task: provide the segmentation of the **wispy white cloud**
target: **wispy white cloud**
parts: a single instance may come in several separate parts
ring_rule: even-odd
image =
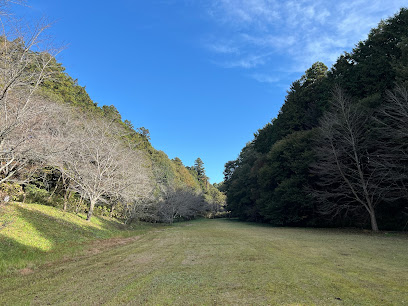
[[[271,63],[274,57],[286,58],[283,70],[303,72],[315,61],[320,60],[330,66],[343,51],[350,51],[358,41],[365,39],[370,29],[376,26],[380,20],[396,14],[399,8],[407,5],[406,0],[356,0],[352,1],[344,0],[335,1],[315,0],[292,0],[288,1],[270,0],[211,0],[211,4],[208,8],[208,12],[214,22],[219,23],[220,31],[207,44],[208,49],[217,54],[222,55],[223,66],[231,68],[236,67],[256,70],[257,67]],[[250,76],[260,82],[272,83],[274,78],[269,79],[254,71]]]
[[[222,54],[237,54],[239,53],[239,49],[226,43],[222,43],[218,42],[219,43],[207,43],[206,47],[210,50],[217,53]]]
[[[263,65],[268,61],[268,57],[271,56],[271,53],[267,53],[265,54],[248,54],[245,56],[240,57],[233,60],[228,61],[228,60],[223,62],[219,64],[227,68],[244,68],[248,69],[257,67]]]
[[[211,15],[221,22],[227,24],[240,27],[251,26],[255,24],[262,27],[264,22],[270,23],[276,21],[280,17],[277,4],[277,1],[273,0],[213,0],[209,11]]]
[[[265,74],[259,73],[254,73],[249,76],[259,82],[264,83],[276,83],[280,81],[281,80],[279,77]]]

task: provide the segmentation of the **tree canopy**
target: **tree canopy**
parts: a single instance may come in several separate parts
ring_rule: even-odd
[[[408,10],[403,7],[398,14],[380,23],[377,28],[372,29],[367,39],[358,43],[352,52],[341,55],[330,70],[321,62],[314,63],[301,78],[292,83],[278,116],[256,133],[254,138],[241,152],[238,159],[225,164],[225,181],[223,187],[227,195],[227,206],[235,216],[248,220],[268,222],[278,225],[305,225],[334,226],[343,225],[368,226],[375,230],[382,228],[402,229],[408,219],[408,209],[403,196],[406,179],[406,159],[396,153],[395,147],[406,154],[405,137],[395,138],[405,126],[398,123],[404,111],[407,72]],[[396,86],[400,86],[397,95],[389,94]],[[339,91],[349,98],[339,97]],[[391,112],[396,119],[390,121]]]

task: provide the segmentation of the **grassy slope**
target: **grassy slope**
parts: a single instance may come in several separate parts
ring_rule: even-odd
[[[111,219],[94,217],[88,223],[85,219],[85,216],[77,215],[70,213],[65,213],[58,209],[44,205],[15,203],[0,207],[0,274],[23,268],[34,268],[40,264],[82,251],[88,243],[95,240],[116,237],[123,237],[136,235],[147,230],[148,227],[139,226],[135,229],[129,228],[125,228],[122,224]]]
[[[9,275],[0,282],[0,304],[31,303],[41,305],[49,303],[84,304],[199,304],[213,305],[218,304],[275,304],[402,305],[408,302],[408,238],[404,235],[353,233],[335,230],[276,228],[223,220],[202,220],[177,224],[171,227],[148,232],[133,242],[100,251],[90,251],[86,254],[40,267],[27,275]]]

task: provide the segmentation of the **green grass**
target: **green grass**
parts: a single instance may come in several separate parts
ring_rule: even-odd
[[[319,229],[287,228],[276,228],[226,220],[199,220],[148,231],[129,242],[100,249],[96,243],[82,253],[38,267],[24,276],[17,273],[6,275],[0,283],[0,304],[81,304],[186,305],[234,305],[238,304],[257,305],[267,304],[278,305],[401,305],[408,304],[408,237],[403,234],[386,233],[374,234],[366,232]]]
[[[149,226],[126,227],[115,219],[93,217],[90,222],[87,222],[84,215],[77,215],[70,213],[66,213],[56,208],[48,206],[33,204],[12,203],[8,205],[0,207],[0,275],[6,273],[12,273],[19,269],[26,268],[32,269],[41,264],[80,252],[92,241],[116,237],[127,237],[139,234],[144,232],[150,228]]]

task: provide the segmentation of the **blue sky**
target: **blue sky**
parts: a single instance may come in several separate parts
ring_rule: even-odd
[[[30,0],[28,8],[18,8],[17,15],[34,19],[45,15],[56,22],[50,31],[58,44],[67,44],[67,48],[58,56],[68,73],[86,88],[92,99],[100,105],[115,105],[125,119],[130,120],[135,127],[144,127],[150,130],[152,143],[156,149],[163,150],[170,158],[179,157],[185,165],[192,165],[197,157],[201,158],[212,183],[222,181],[223,166],[227,161],[236,159],[244,144],[253,139],[253,134],[278,114],[289,85],[316,61],[323,61],[329,68],[343,51],[350,51],[359,40],[365,39],[370,29],[377,25],[379,21],[395,14],[407,1],[388,0],[320,1],[236,0],[120,0],[116,1],[42,0]]]

